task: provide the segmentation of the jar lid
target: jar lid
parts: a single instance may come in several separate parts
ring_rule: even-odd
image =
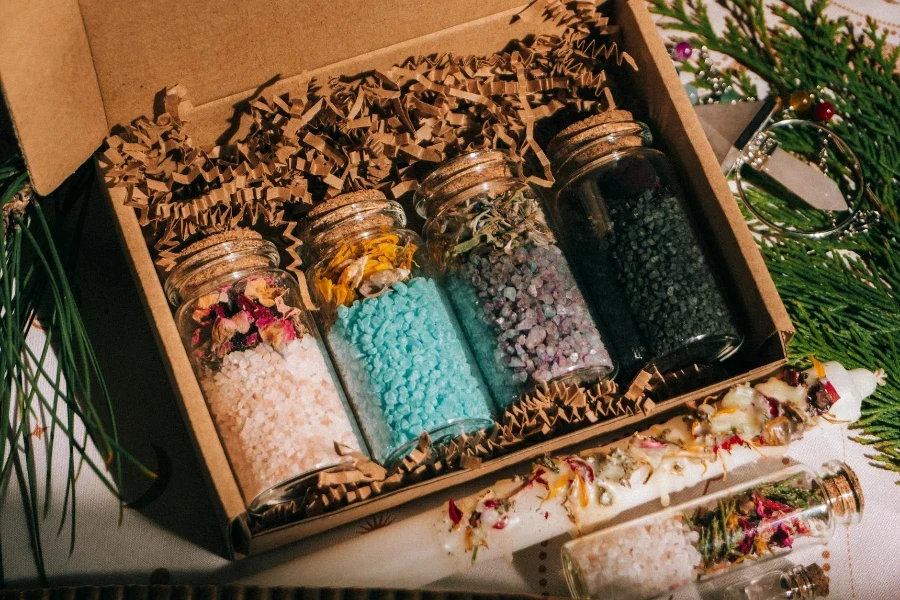
[[[166,279],[164,286],[166,295],[173,304],[192,296],[196,291],[233,273],[278,266],[280,256],[274,244],[262,238],[261,234],[252,230],[241,228],[208,236],[190,245],[176,256],[174,267]]]
[[[307,213],[307,219],[302,235],[307,256],[317,248],[322,248],[333,245],[338,241],[365,231],[383,228],[403,228],[406,224],[406,216],[400,204],[388,199],[380,190],[370,189],[338,195],[316,206]]]
[[[862,487],[856,474],[848,465],[839,461],[830,461],[823,466],[827,474],[822,477],[822,483],[834,515],[846,523],[852,523],[859,520],[865,504]]]
[[[629,111],[621,110],[614,110],[598,114],[577,122],[563,130],[552,139],[548,146],[547,154],[550,160],[555,175],[564,177],[565,171],[572,169],[615,151],[647,145],[652,142],[652,137],[647,126],[639,121],[635,121]]]
[[[374,189],[367,189],[338,195],[314,206],[307,214],[309,218],[314,219],[343,207],[357,202],[386,200],[385,195],[380,190]]]
[[[631,112],[626,110],[609,110],[591,116],[576,122],[567,127],[554,136],[548,146],[548,153],[553,152],[555,146],[578,134],[582,133],[587,130],[598,126],[616,122],[629,121],[633,121],[633,116]]]
[[[827,597],[830,592],[830,587],[829,580],[823,568],[815,562],[805,567],[806,573],[809,578],[816,597]]]
[[[175,265],[179,264],[195,253],[220,243],[244,240],[258,239],[262,239],[262,235],[253,230],[239,228],[213,234],[203,238],[189,245],[175,256]]]
[[[440,212],[445,205],[459,194],[482,183],[504,179],[521,178],[521,173],[518,164],[510,153],[504,150],[491,149],[473,152],[458,156],[440,164],[423,179],[415,193],[414,204],[416,212],[425,219],[432,218]]]

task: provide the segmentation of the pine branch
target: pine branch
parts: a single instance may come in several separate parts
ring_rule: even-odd
[[[872,447],[871,459],[874,465],[900,473],[900,252],[897,192],[900,175],[900,121],[893,117],[900,113],[900,76],[894,71],[900,58],[900,49],[891,50],[871,19],[860,33],[845,19],[829,19],[825,14],[827,0],[787,0],[771,9],[778,22],[767,25],[761,0],[716,0],[729,13],[722,35],[714,32],[703,0],[650,0],[651,10],[666,17],[666,27],[692,35],[694,43],[725,54],[766,80],[775,91],[785,96],[798,88],[811,91],[834,104],[837,117],[828,125],[851,146],[883,208],[883,220],[865,233],[814,241],[778,237],[747,218],[761,236],[760,249],[798,332],[790,346],[791,361],[802,367],[810,354],[842,362],[848,367],[884,368],[888,374],[887,383],[865,402],[854,440]],[[759,190],[751,193],[754,205],[765,206],[767,217],[776,222],[799,224],[817,217],[810,212],[798,216],[798,210]]]
[[[42,521],[48,515],[52,490],[53,453],[58,439],[67,451],[67,475],[58,534],[69,521],[69,550],[74,551],[76,527],[76,478],[83,465],[91,469],[111,492],[118,497],[115,481],[122,482],[122,460],[129,461],[152,477],[119,443],[110,399],[67,279],[75,250],[45,218],[41,203],[57,203],[57,223],[73,215],[68,210],[90,193],[91,168],[83,169],[81,177],[70,180],[55,198],[39,198],[31,194],[23,161],[16,150],[0,147],[0,324],[0,473],[0,488],[4,488],[14,475],[25,514],[32,556],[39,578],[47,584],[41,538]],[[38,424],[46,426],[44,465],[45,478],[38,482],[37,447],[31,433]],[[28,345],[28,336],[41,312],[45,337],[42,347],[37,351]],[[99,464],[91,458],[86,440],[88,433],[106,456]],[[56,369],[49,368],[51,345],[56,351]],[[3,584],[3,556],[0,552],[0,588]],[[84,427],[85,434],[75,434],[79,424]],[[91,387],[92,377],[100,386]]]

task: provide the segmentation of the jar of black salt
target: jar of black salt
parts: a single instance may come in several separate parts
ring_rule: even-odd
[[[444,163],[423,180],[415,196],[416,211],[427,219],[424,232],[430,254],[445,274],[447,291],[495,399],[502,408],[510,404],[522,391],[551,380],[588,384],[611,375],[615,369],[603,339],[550,228],[537,194],[521,175],[520,170],[509,154],[501,151],[483,151],[461,156]]]
[[[557,181],[548,201],[550,215],[584,283],[592,305],[606,326],[623,374],[631,375],[649,362],[666,372],[689,364],[721,361],[734,353],[743,340],[681,190],[671,163],[663,153],[648,147],[653,139],[646,125],[632,120],[628,111],[609,111],[579,122],[562,131],[550,143],[548,151]]]

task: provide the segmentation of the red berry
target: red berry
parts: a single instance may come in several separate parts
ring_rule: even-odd
[[[834,107],[829,101],[823,101],[815,106],[813,114],[815,119],[822,122],[828,121],[834,114]]]

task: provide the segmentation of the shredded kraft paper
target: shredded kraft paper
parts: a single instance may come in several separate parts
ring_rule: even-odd
[[[314,309],[306,289],[299,252],[302,242],[296,235],[306,213],[317,204],[343,193],[373,188],[396,200],[416,190],[417,182],[441,161],[479,149],[506,149],[523,164],[531,182],[545,187],[553,184],[549,160],[535,139],[537,122],[565,111],[575,117],[616,109],[607,69],[637,68],[632,58],[609,39],[616,29],[598,12],[595,1],[566,3],[561,0],[538,0],[514,18],[528,20],[545,19],[562,28],[562,33],[509,43],[508,51],[484,57],[440,55],[414,57],[386,70],[324,80],[302,79],[289,94],[255,97],[244,106],[253,123],[245,138],[226,145],[200,146],[190,137],[186,120],[187,91],[179,85],[166,90],[163,112],[152,119],[140,118],[108,138],[99,159],[107,187],[124,189],[127,205],[134,208],[161,277],[171,270],[180,251],[200,238],[242,227],[263,228],[278,235],[290,269],[298,275],[307,307]],[[253,532],[312,516],[428,478],[462,468],[478,468],[482,462],[534,442],[608,419],[652,411],[654,404],[644,393],[662,378],[650,374],[622,395],[610,381],[588,389],[572,385],[543,386],[512,407],[492,429],[435,447],[425,435],[416,450],[391,472],[359,455],[349,454],[346,466],[320,473],[303,497],[250,516]]]
[[[140,118],[109,139],[99,158],[108,187],[125,189],[128,205],[134,207],[161,273],[171,268],[176,252],[197,238],[241,226],[267,225],[280,231],[292,271],[300,268],[296,222],[313,204],[345,192],[377,188],[390,198],[399,198],[416,189],[418,179],[439,162],[465,152],[489,148],[506,148],[533,170],[529,179],[540,186],[553,184],[548,159],[535,140],[535,123],[564,109],[584,115],[616,107],[606,70],[608,66],[637,68],[632,58],[609,39],[614,30],[591,2],[576,2],[573,9],[559,0],[539,0],[515,18],[549,20],[564,28],[560,35],[540,35],[529,43],[514,40],[509,51],[485,57],[442,55],[413,57],[390,69],[346,77],[301,81],[290,94],[254,98],[244,108],[252,118],[251,131],[241,142],[204,148],[193,142],[181,117],[188,93],[180,85],[167,90],[163,112],[154,119]]]
[[[543,385],[509,408],[493,428],[470,435],[465,435],[435,447],[425,433],[420,438],[418,447],[390,472],[357,452],[351,452],[339,447],[338,451],[352,459],[347,465],[321,472],[302,497],[251,516],[251,529],[255,532],[296,520],[321,514],[338,507],[376,496],[419,481],[461,469],[478,469],[484,460],[497,457],[538,441],[602,421],[652,411],[656,404],[646,396],[647,390],[663,381],[648,372],[643,389],[632,398],[618,393],[615,382],[606,381],[587,389],[577,385],[552,383]]]

